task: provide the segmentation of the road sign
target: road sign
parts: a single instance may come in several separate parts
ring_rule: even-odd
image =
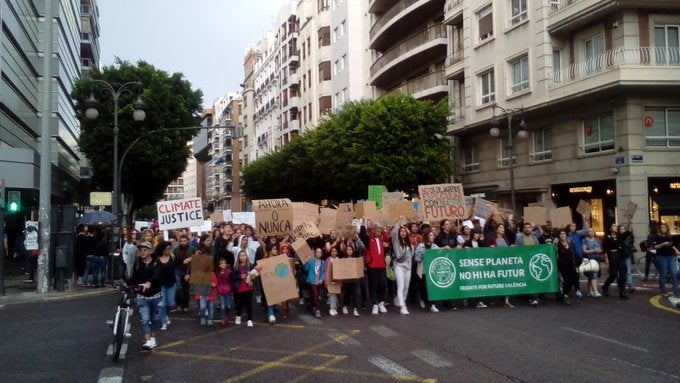
[[[111,206],[112,202],[112,193],[110,192],[91,192],[90,195],[90,205],[93,206]]]

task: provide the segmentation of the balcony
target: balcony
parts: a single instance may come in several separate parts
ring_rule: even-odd
[[[649,86],[668,85],[674,85],[680,77],[680,48],[657,48],[641,47],[639,48],[619,48],[608,51],[589,60],[573,64],[561,70],[548,74],[550,97],[556,99],[606,87],[621,85],[645,85]]]
[[[462,23],[464,3],[463,0],[446,0],[444,11],[444,24],[449,25],[455,24]]]
[[[446,53],[447,40],[446,35],[446,26],[440,24],[433,26],[411,35],[397,44],[387,51],[374,62],[370,69],[371,77],[370,81],[372,85],[377,85],[391,82],[394,78],[399,76],[415,67],[426,65],[433,60],[444,57]]]
[[[438,100],[448,95],[448,86],[447,81],[444,76],[444,71],[440,71],[432,72],[409,81],[402,85],[390,90],[387,94],[397,93],[398,92],[410,95],[417,99],[423,99]]]
[[[299,65],[299,52],[297,51],[295,51],[290,53],[288,64],[291,68],[297,68]]]
[[[288,107],[291,108],[299,108],[300,104],[300,97],[296,95],[291,95],[288,102]]]
[[[291,72],[289,75],[289,77],[290,87],[293,88],[299,87],[300,79],[299,80],[299,75],[295,72]]]
[[[411,31],[407,26],[414,26],[423,25],[437,15],[443,13],[444,5],[444,0],[403,0],[396,3],[384,13],[380,17],[371,27],[369,32],[371,49],[384,50],[395,41],[401,40],[405,34]]]
[[[463,74],[464,70],[464,53],[463,49],[458,51],[454,52],[446,58],[445,65],[445,76],[447,79],[451,79],[459,77]]]

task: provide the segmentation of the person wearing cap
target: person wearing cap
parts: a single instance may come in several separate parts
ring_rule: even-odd
[[[149,242],[141,242],[137,245],[138,249],[139,259],[135,265],[130,283],[138,287],[137,306],[141,322],[141,327],[145,342],[142,347],[144,350],[153,350],[157,345],[155,335],[156,331],[160,328],[161,283],[160,269],[152,256],[153,245]]]

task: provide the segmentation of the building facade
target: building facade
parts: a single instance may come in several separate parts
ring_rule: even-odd
[[[589,202],[594,210],[589,224],[602,234],[613,222],[625,223],[623,212],[630,201],[638,206],[632,222],[639,238],[646,237],[648,221],[664,221],[677,232],[680,221],[680,149],[680,97],[680,50],[678,39],[680,24],[680,2],[658,1],[643,5],[635,1],[557,0],[532,2],[527,0],[449,1],[445,4],[445,22],[449,32],[445,76],[453,85],[449,96],[454,106],[449,131],[457,141],[458,179],[464,183],[467,193],[482,193],[508,207],[514,189],[518,210],[532,202],[575,208],[580,199]],[[499,128],[497,138],[489,134],[491,127]]]

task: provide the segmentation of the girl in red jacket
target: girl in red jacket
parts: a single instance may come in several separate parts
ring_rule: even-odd
[[[372,226],[370,222],[362,224],[359,234],[360,238],[365,245],[370,297],[372,301],[372,314],[387,313],[384,302],[387,288],[387,282],[385,258],[386,254],[385,249],[387,245],[384,240],[382,227],[378,225],[369,228],[371,234],[367,233],[366,224]]]

